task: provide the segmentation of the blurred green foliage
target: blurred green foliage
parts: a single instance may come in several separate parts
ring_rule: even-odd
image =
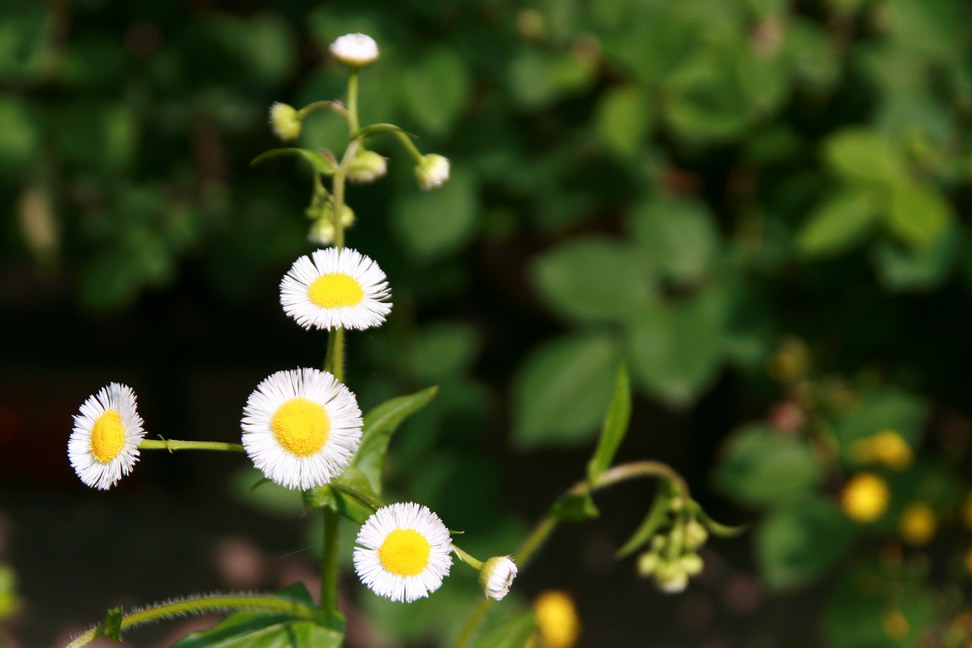
[[[443,391],[421,416],[426,435],[403,435],[390,471],[401,488],[433,500],[451,485],[495,483],[488,463],[471,468],[455,458],[477,446],[472,437],[502,423],[495,404],[510,401],[513,444],[521,449],[593,441],[610,398],[617,362],[626,359],[639,399],[689,409],[731,370],[743,398],[757,402],[777,392],[813,420],[789,427],[755,422],[734,432],[722,447],[714,481],[726,493],[762,513],[754,533],[758,564],[769,585],[784,589],[812,583],[853,549],[861,530],[842,514],[835,498],[845,471],[855,470],[851,442],[891,427],[923,458],[889,479],[894,503],[919,493],[955,522],[961,451],[932,444],[920,435],[936,405],[969,413],[961,377],[972,354],[967,303],[972,280],[968,213],[972,190],[972,7],[953,0],[566,0],[376,3],[281,1],[271,11],[245,3],[201,3],[7,0],[0,26],[0,202],[13,217],[2,234],[6,272],[31,263],[51,286],[66,284],[83,309],[99,313],[132,306],[144,291],[173,284],[188,267],[215,299],[252,304],[254,283],[307,250],[302,212],[311,186],[288,175],[290,160],[248,169],[248,161],[273,144],[266,123],[269,104],[341,98],[344,77],[324,53],[332,39],[351,30],[369,33],[381,43],[382,59],[362,74],[362,121],[393,122],[422,135],[420,147],[452,158],[454,177],[437,192],[416,191],[408,159],[390,144],[378,151],[392,158],[390,178],[349,198],[360,220],[349,240],[382,262],[396,290],[396,316],[360,347],[386,373],[360,377],[371,403],[437,383]],[[826,626],[836,646],[909,645],[931,615],[925,576],[906,562],[847,572],[835,589]],[[834,375],[848,377],[860,398],[854,409],[824,409],[788,377],[774,388],[765,374],[783,335],[794,333],[806,340],[817,368],[809,381],[822,394]],[[892,604],[856,594],[869,577],[920,584],[901,609],[910,629],[892,641],[880,621],[858,626],[858,617]],[[347,136],[341,120],[318,114],[306,123],[299,146],[339,149]],[[863,533],[879,540],[895,537],[894,509]],[[484,364],[512,378],[497,394],[476,371]],[[460,511],[497,509],[487,486]],[[434,453],[421,485],[401,468]]]

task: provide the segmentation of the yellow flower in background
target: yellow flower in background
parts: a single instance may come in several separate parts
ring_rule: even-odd
[[[905,542],[914,546],[922,546],[928,544],[934,536],[937,529],[937,519],[934,512],[929,505],[923,502],[916,502],[908,505],[902,513],[899,523],[900,533]]]
[[[534,602],[534,607],[536,614],[536,622],[539,635],[541,648],[570,648],[575,645],[579,637],[581,629],[576,607],[572,599],[568,593],[562,590],[545,590],[538,595]]]
[[[963,524],[966,530],[972,531],[972,491],[965,498],[962,508],[961,516]]]
[[[900,470],[906,467],[911,463],[913,456],[912,449],[899,433],[890,429],[886,429],[868,437],[855,441],[851,447],[851,453],[854,460],[860,463],[877,463],[888,467],[894,470]]]
[[[872,473],[859,473],[848,481],[840,495],[841,508],[847,516],[858,522],[865,523],[874,521],[886,511],[889,499],[889,490],[884,479]]]
[[[886,613],[882,620],[882,628],[886,636],[890,639],[896,641],[903,639],[908,636],[910,629],[910,625],[903,613],[899,611],[894,611]]]

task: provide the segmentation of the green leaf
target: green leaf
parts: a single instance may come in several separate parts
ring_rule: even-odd
[[[0,97],[0,169],[7,173],[18,174],[27,170],[36,154],[38,142],[38,134],[34,116],[29,107],[19,100],[10,96]]]
[[[759,524],[756,533],[757,560],[764,578],[770,587],[780,590],[797,588],[815,581],[847,551],[854,536],[855,528],[852,522],[846,518],[832,501],[818,496],[793,502],[792,506],[777,509]]]
[[[455,321],[442,321],[425,327],[415,336],[414,345],[409,356],[413,373],[420,381],[433,381],[444,377],[463,373],[474,359],[479,349],[479,337],[475,328],[471,325]]]
[[[533,282],[543,299],[553,308],[566,317],[597,321],[619,321],[627,318],[635,306],[647,303],[653,291],[653,282],[639,261],[633,249],[611,239],[590,237],[567,242],[545,253],[535,260],[531,270]]]
[[[715,473],[715,482],[720,488],[745,503],[759,506],[801,499],[819,484],[823,476],[823,470],[816,460],[809,445],[804,440],[780,435],[765,425],[750,425],[736,430],[729,438],[723,449],[721,462]]]
[[[630,225],[631,232],[637,241],[642,255],[662,276],[677,282],[696,282],[711,270],[717,254],[720,241],[713,217],[703,202],[667,197],[654,197],[638,206],[633,213]]]
[[[675,491],[671,484],[668,480],[664,480],[659,483],[659,488],[652,505],[645,517],[636,530],[624,545],[616,552],[615,557],[619,559],[629,555],[648,543],[668,517],[669,503]]]
[[[880,241],[873,250],[872,260],[881,283],[889,292],[910,291],[928,291],[941,285],[959,256],[962,244],[957,228],[953,222],[952,231],[941,237],[929,247],[918,249],[905,249],[888,241]]]
[[[104,623],[102,627],[104,634],[119,643],[122,641],[121,634],[121,628],[124,615],[121,607],[115,607],[107,611]]]
[[[481,633],[472,644],[472,648],[524,648],[535,630],[535,615],[532,610],[490,622],[486,631]]]
[[[896,387],[887,386],[881,388],[862,391],[859,395],[859,402],[846,417],[837,421],[834,431],[843,457],[851,461],[850,449],[855,441],[875,434],[883,430],[894,430],[914,448],[921,440],[923,429],[930,412],[930,406],[926,401],[911,393]]]
[[[602,93],[595,119],[595,128],[598,135],[607,148],[621,157],[631,157],[641,149],[642,142],[649,128],[651,115],[648,95],[641,86],[635,85],[610,89]]]
[[[339,478],[327,484],[303,492],[305,508],[329,508],[339,514],[359,524],[363,524],[376,510],[385,505],[379,495],[374,492],[367,476],[359,469],[352,465],[347,467]]]
[[[172,648],[259,648],[290,648],[310,646],[317,648],[341,648],[343,640],[343,629],[340,622],[334,620],[325,625],[303,619],[297,619],[285,614],[246,610],[233,613],[209,629],[191,633],[173,644]],[[315,605],[303,585],[296,584],[278,591],[278,595],[309,605]]]
[[[887,227],[900,241],[917,249],[926,248],[932,245],[946,233],[953,219],[952,208],[937,191],[914,182],[906,181],[897,184],[891,188],[891,205],[887,215]]]
[[[350,464],[355,467],[366,477],[372,491],[378,495],[382,494],[382,471],[391,435],[403,420],[425,406],[437,393],[439,387],[433,386],[412,394],[391,399],[377,406],[365,415],[360,446]]]
[[[402,92],[405,106],[416,121],[422,126],[423,130],[441,134],[449,130],[458,117],[468,97],[470,86],[469,76],[463,60],[449,48],[439,48],[430,52],[407,68],[402,75]]]
[[[851,566],[831,589],[823,619],[823,624],[827,645],[836,648],[858,648],[865,646],[876,648],[902,648],[922,645],[928,629],[934,626],[945,601],[929,587],[927,566],[906,560],[902,563],[892,561],[859,563]],[[888,636],[886,623],[892,614],[904,617],[903,634],[894,638]]]
[[[669,305],[660,305],[643,311],[631,322],[628,330],[630,351],[632,355],[634,375],[655,397],[672,406],[684,407],[699,395],[715,378],[724,355],[726,307],[725,296],[720,290],[711,289],[706,292]]]
[[[588,465],[588,479],[591,484],[595,484],[598,476],[611,465],[618,449],[628,430],[632,405],[630,381],[626,365],[622,363],[617,369],[614,386],[614,393],[603,423],[596,450]]]
[[[449,180],[441,187],[433,191],[410,190],[405,194],[397,208],[392,212],[392,227],[407,249],[416,257],[431,260],[453,252],[460,248],[474,232],[478,214],[477,201],[477,189],[472,174],[455,170]]]
[[[831,197],[810,216],[803,226],[796,240],[797,249],[805,256],[814,257],[837,254],[849,249],[862,240],[871,229],[880,212],[877,197],[872,189],[852,187],[840,191]]]
[[[892,186],[905,178],[906,174],[904,161],[898,148],[878,133],[871,130],[855,129],[840,132],[830,136],[824,143],[824,156],[831,169],[848,180]]]
[[[319,173],[326,175],[331,175],[337,170],[332,163],[325,155],[317,151],[301,148],[279,148],[267,151],[261,154],[252,160],[250,164],[253,166],[260,164],[266,160],[289,156],[294,156],[304,158]]]
[[[612,377],[618,360],[618,347],[611,338],[597,334],[578,334],[557,339],[534,350],[521,366],[514,381],[514,439],[523,447],[535,447],[540,445],[577,443],[588,440],[592,436],[610,398]]]
[[[551,510],[551,514],[564,521],[571,522],[580,522],[598,517],[600,512],[589,493],[571,493],[558,500]]]
[[[524,108],[537,108],[561,98],[581,91],[588,87],[594,78],[595,68],[591,62],[570,53],[555,55],[530,48],[520,52],[512,59],[508,75],[511,97]]]

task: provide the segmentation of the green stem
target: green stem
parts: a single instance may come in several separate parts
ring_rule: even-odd
[[[338,613],[337,605],[338,601],[338,540],[340,519],[337,513],[326,506],[323,510],[324,536],[324,542],[322,562],[321,598],[320,602],[326,618]]]
[[[635,478],[654,477],[668,480],[674,484],[686,501],[691,500],[687,483],[677,472],[667,465],[656,461],[641,461],[616,466],[600,473],[593,484],[588,479],[578,482],[566,492],[563,496],[590,494],[598,490]],[[513,556],[520,572],[561,521],[552,507],[520,546]],[[488,611],[492,603],[492,599],[487,598],[478,604],[450,648],[459,648],[465,646]]]
[[[200,614],[208,612],[225,612],[244,609],[283,613],[299,619],[316,620],[320,613],[313,607],[287,599],[267,596],[229,595],[231,596],[206,596],[168,603],[148,608],[126,615],[122,618],[120,626],[122,630],[137,625],[165,618],[189,614]],[[108,634],[105,625],[101,624],[78,637],[68,644],[65,648],[79,648],[86,645],[95,639]]]
[[[480,561],[454,544],[453,543],[452,549],[462,561],[468,564],[477,570],[481,569],[484,563]]]
[[[424,157],[415,145],[410,137],[406,133],[399,131],[393,132],[402,143],[406,149],[412,156],[416,164],[420,164]]]
[[[359,127],[357,107],[358,109],[358,69],[353,67],[349,70],[348,85],[348,108],[350,132],[353,133],[357,131]]]
[[[146,440],[141,441],[137,448],[141,450],[153,450],[162,449],[170,452],[178,450],[199,450],[222,451],[245,452],[244,446],[240,444],[208,441],[198,441],[176,440],[165,439],[159,440]]]
[[[351,113],[346,108],[337,103],[329,101],[317,101],[306,106],[298,111],[298,117],[302,118],[313,112],[324,109],[332,111],[339,114],[347,120],[350,126],[352,123]]]

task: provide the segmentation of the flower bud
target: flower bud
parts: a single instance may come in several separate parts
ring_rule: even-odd
[[[337,39],[329,46],[330,51],[335,58],[349,67],[358,68],[368,65],[379,58],[379,48],[372,37],[359,33],[345,34]]]
[[[688,575],[677,562],[675,563],[668,563],[660,567],[655,574],[655,583],[660,590],[666,593],[678,593],[684,591],[688,584]]]
[[[348,177],[350,181],[361,183],[370,183],[384,176],[387,171],[387,164],[384,157],[372,151],[361,149],[355,155],[348,168]]]
[[[314,221],[311,226],[307,238],[309,242],[325,247],[333,244],[335,235],[335,225],[328,219],[322,218]]]
[[[637,570],[639,575],[645,577],[650,576],[656,569],[660,562],[659,554],[649,551],[641,555],[638,561]]]
[[[695,520],[691,520],[684,526],[686,548],[690,550],[694,550],[703,545],[708,540],[708,533],[704,526]]]
[[[300,135],[302,123],[298,111],[290,105],[280,102],[276,102],[271,106],[270,113],[270,122],[272,130],[277,137],[284,141],[290,141],[295,139]]]
[[[683,555],[679,560],[678,563],[681,569],[685,572],[687,576],[694,576],[700,574],[704,566],[700,555],[693,553]]]
[[[429,190],[440,186],[449,179],[450,171],[450,164],[448,159],[443,156],[436,154],[428,154],[423,156],[421,161],[415,168],[415,173],[418,183],[422,189]]]
[[[509,556],[492,557],[484,563],[479,575],[480,584],[485,594],[490,598],[497,600],[503,599],[508,593],[513,581],[517,574],[517,567]]]

